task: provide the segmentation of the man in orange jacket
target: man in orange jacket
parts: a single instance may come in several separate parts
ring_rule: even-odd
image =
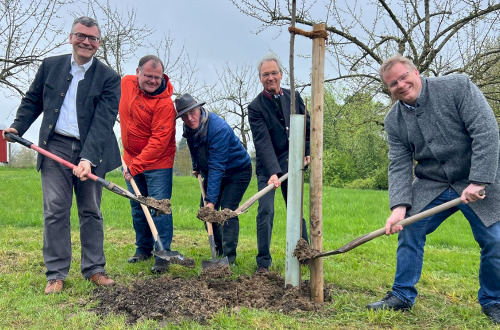
[[[146,55],[140,59],[135,75],[128,75],[122,78],[121,87],[121,98],[119,108],[122,141],[124,150],[123,157],[124,161],[123,174],[126,180],[129,191],[134,192],[129,181],[133,178],[143,196],[148,196],[158,200],[171,198],[173,169],[176,146],[175,139],[175,120],[176,112],[171,97],[173,93],[173,87],[167,75],[163,74],[164,68],[162,61],[154,55]],[[127,261],[131,263],[145,260],[151,257],[154,246],[154,239],[140,204],[131,200],[133,224],[136,234],[136,253]],[[169,251],[173,233],[173,222],[172,215],[157,215],[151,214],[164,248]],[[155,273],[161,273],[168,270],[169,262],[157,257],[151,271]]]

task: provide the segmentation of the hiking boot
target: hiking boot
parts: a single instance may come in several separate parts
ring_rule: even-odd
[[[128,263],[134,263],[147,260],[148,259],[153,255],[149,254],[139,253],[136,252],[133,256],[128,259]]]
[[[397,297],[390,291],[389,291],[385,297],[379,301],[369,304],[365,307],[374,311],[381,310],[386,310],[405,311],[410,310],[412,306],[403,301]]]
[[[157,273],[159,274],[164,272],[168,270],[170,262],[166,260],[160,258],[156,258],[155,261],[154,265],[152,266],[151,270],[153,273]]]
[[[64,281],[59,279],[52,279],[47,281],[47,284],[44,291],[46,295],[54,293],[58,293],[62,292],[64,285]]]
[[[500,324],[500,303],[498,303],[487,307],[482,307],[482,310],[485,315],[487,315],[490,320],[497,324]]]
[[[96,273],[89,278],[88,279],[98,286],[111,286],[115,285],[115,281],[111,279],[103,272],[100,272]]]

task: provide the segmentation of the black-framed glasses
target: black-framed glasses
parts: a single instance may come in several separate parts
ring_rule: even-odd
[[[100,39],[99,37],[91,36],[80,33],[71,33],[76,39],[77,41],[82,42],[86,40],[84,39],[88,39],[91,44],[96,44],[98,43]]]

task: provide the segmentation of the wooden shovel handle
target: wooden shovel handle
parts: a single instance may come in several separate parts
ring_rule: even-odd
[[[148,208],[143,204],[140,204],[148,223],[154,239],[155,239],[155,241],[158,236],[158,232]],[[141,196],[141,193],[135,181],[132,176],[130,183],[136,195],[137,196]],[[123,159],[124,158],[121,158],[123,167],[126,167],[126,165]]]
[[[206,194],[205,195],[205,190],[204,188],[201,174],[198,174],[198,179],[202,196],[204,206],[206,207],[207,203],[205,200]],[[207,228],[207,229],[209,236],[213,236],[213,227],[211,222],[206,222]]]
[[[234,212],[238,215],[246,212],[250,206],[251,206],[258,200],[272,190],[275,189],[274,184],[269,184],[269,185],[258,192],[250,198],[237,208]],[[288,173],[283,174],[278,180],[281,183],[288,179]],[[307,164],[307,162],[304,162],[304,168]]]
[[[414,215],[404,219],[400,221],[392,226],[400,225],[404,227],[435,214],[459,205],[462,204],[461,198],[459,197],[452,200]],[[356,247],[361,245],[373,239],[381,236],[385,234],[385,227],[384,227],[377,230],[359,237],[348,243],[336,250],[317,254],[313,258],[313,259],[326,256],[348,252]],[[482,189],[479,193],[482,196],[486,192]]]

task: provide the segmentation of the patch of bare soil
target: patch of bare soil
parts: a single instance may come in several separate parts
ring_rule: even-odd
[[[302,264],[306,264],[315,256],[319,253],[319,251],[310,247],[308,243],[302,238],[300,238],[298,242],[294,251],[293,255],[297,257],[298,261]]]
[[[310,290],[308,281],[303,281],[300,288],[285,286],[285,280],[278,274],[273,272],[257,273],[249,277],[244,275],[234,279],[226,277],[232,274],[229,267],[214,268],[206,270],[198,277],[188,279],[174,278],[169,275],[164,275],[158,278],[139,280],[128,286],[117,286],[113,288],[97,288],[91,301],[98,301],[98,305],[93,310],[98,313],[104,315],[111,313],[126,315],[127,321],[131,324],[144,319],[151,319],[160,320],[162,324],[178,324],[184,320],[191,320],[204,324],[215,314],[224,307],[229,312],[238,312],[242,307],[262,309],[286,313],[305,311],[321,311],[322,305],[310,300]],[[329,289],[325,289],[325,301],[330,299]]]
[[[236,216],[238,214],[231,210],[226,208],[220,211],[211,209],[212,208],[206,207],[201,207],[198,212],[197,217],[199,219],[205,222],[209,222],[214,223],[223,224],[226,220]]]
[[[171,214],[171,203],[169,199],[164,199],[158,200],[151,197],[145,197],[141,195],[137,196],[138,201],[156,210],[158,214]]]
[[[183,259],[175,258],[170,258],[169,260],[172,264],[176,264],[189,268],[195,268],[196,266],[194,259],[190,258],[183,257]]]

